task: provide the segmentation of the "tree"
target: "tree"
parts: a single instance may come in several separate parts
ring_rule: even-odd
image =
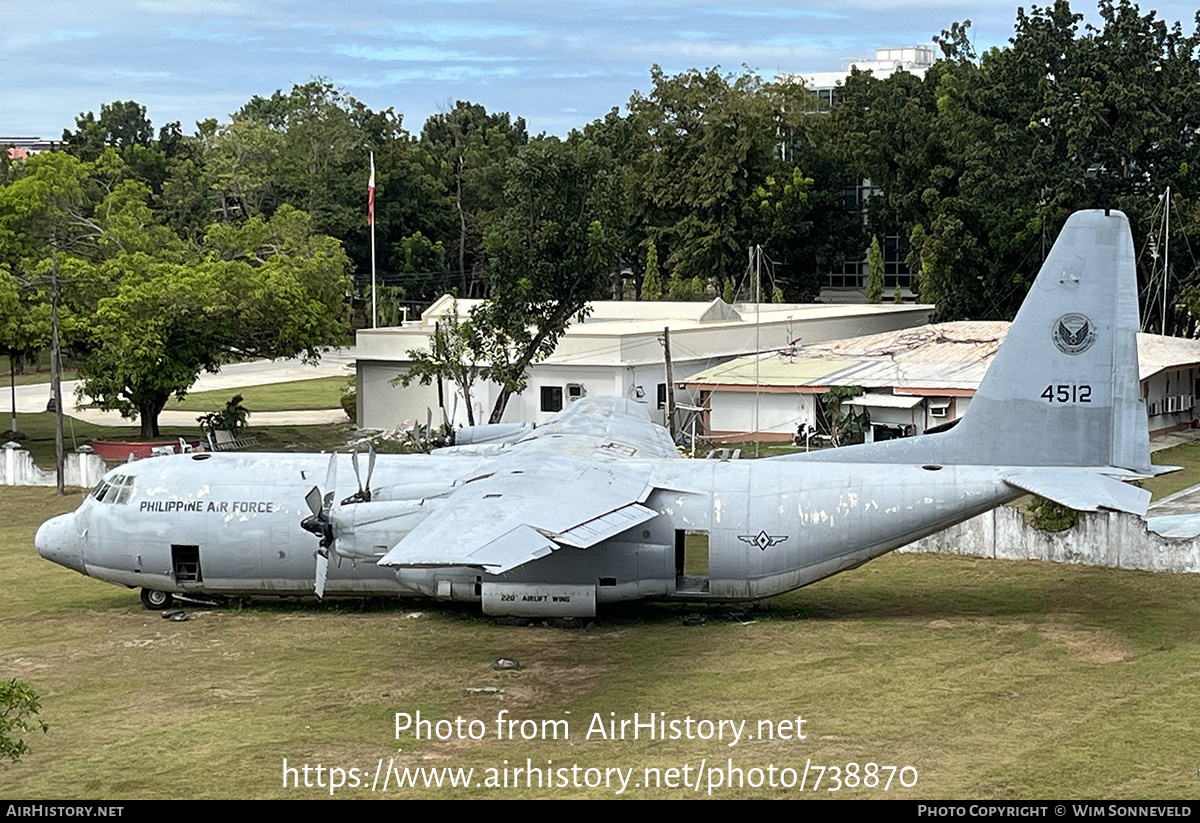
[[[830,435],[835,446],[861,441],[870,424],[868,410],[855,411],[855,407],[844,402],[864,394],[864,388],[857,386],[832,386],[829,391],[821,397],[822,405],[830,427]],[[849,406],[845,411],[843,406]]]
[[[35,691],[26,683],[13,679],[6,682],[0,682],[0,761],[7,760],[13,763],[19,762],[22,756],[30,752],[30,748],[22,736],[39,727],[44,734],[48,731],[49,725],[38,718],[40,711],[40,700]]]
[[[93,398],[101,408],[140,418],[142,437],[159,436],[158,417],[170,396],[183,397],[202,371],[215,372],[232,357],[287,357],[302,354],[308,359],[319,359],[321,346],[341,344],[346,334],[347,259],[338,241],[315,232],[309,216],[285,204],[269,221],[258,216],[242,225],[214,224],[206,235],[203,248],[193,259],[179,261],[146,253],[124,254],[101,265],[118,284],[111,295],[100,300],[89,329],[90,354],[80,367],[81,393]]]
[[[472,294],[473,281],[469,276],[483,259],[483,240],[492,215],[503,203],[507,164],[528,141],[524,118],[513,120],[507,112],[488,113],[482,105],[459,100],[451,110],[432,115],[423,126],[420,139],[422,147],[432,155],[438,166],[438,174],[454,211],[457,226],[456,261],[459,294]]]
[[[799,83],[768,83],[753,73],[723,74],[718,69],[694,70],[668,77],[657,65],[651,71],[653,89],[645,96],[635,93],[629,104],[629,126],[624,128],[614,113],[587,129],[623,151],[622,165],[634,169],[638,184],[625,190],[637,219],[632,230],[656,239],[661,265],[679,294],[695,294],[687,283],[699,277],[703,283],[741,278],[747,248],[760,243],[785,269],[811,265],[817,257],[812,232],[814,181],[800,163],[816,162],[809,115],[817,102]],[[841,211],[832,204],[841,199],[842,180],[838,179],[836,199],[820,198],[832,214]],[[807,284],[795,290],[812,293]]]
[[[97,119],[93,112],[81,113],[76,119],[76,131],[64,130],[62,140],[67,151],[85,161],[97,159],[109,146],[123,149],[137,145],[146,148],[150,147],[154,134],[152,125],[146,114],[146,108],[133,101],[115,101],[101,106],[101,116]]]
[[[884,265],[881,247],[877,236],[873,235],[868,255],[868,277],[865,292],[866,301],[873,304],[881,303],[884,284]]]
[[[456,301],[448,313],[438,321],[427,350],[415,349],[408,352],[411,364],[407,372],[392,381],[406,387],[414,381],[427,386],[436,381],[449,380],[455,385],[464,399],[469,425],[476,425],[471,391],[476,382],[487,375],[487,369],[480,364],[483,351],[483,341],[470,319],[460,318]]]
[[[1153,256],[1145,239],[1159,219],[1160,197],[1167,185],[1183,203],[1193,200],[1197,191],[1188,170],[1195,165],[1200,112],[1194,89],[1200,62],[1200,29],[1187,34],[1124,0],[1100,3],[1101,27],[1081,27],[1082,17],[1061,0],[1049,6],[1019,12],[1011,45],[975,55],[965,25],[954,25],[939,40],[946,55],[920,79],[898,71],[883,81],[857,72],[848,79],[832,115],[844,155],[858,174],[881,187],[885,195],[872,205],[872,229],[898,231],[912,239],[914,267],[921,267],[921,300],[937,303],[937,319],[1012,317],[1056,234],[1070,213],[1081,208],[1119,207],[1130,217],[1134,236],[1146,249],[1138,261],[1146,269]],[[1195,213],[1182,213],[1172,220],[1172,307],[1180,291],[1200,279],[1200,266],[1191,251],[1200,235]],[[1172,313],[1166,326],[1179,323]]]
[[[510,164],[504,206],[494,219],[485,241],[490,298],[472,311],[471,321],[482,337],[489,378],[502,387],[489,421],[499,423],[510,396],[525,389],[529,365],[550,355],[572,319],[586,315],[589,301],[604,296],[620,247],[619,230],[626,220],[618,194],[620,179],[610,153],[576,134],[564,142],[551,136],[531,141]]]
[[[663,294],[663,286],[658,265],[657,249],[653,239],[647,238],[644,244],[646,248],[646,260],[641,293],[643,300],[652,301],[662,300]]]

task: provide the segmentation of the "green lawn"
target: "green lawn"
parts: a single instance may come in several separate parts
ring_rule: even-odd
[[[1141,482],[1142,487],[1151,491],[1155,500],[1200,483],[1200,442],[1181,445],[1154,453],[1151,461],[1156,465],[1170,465],[1183,467],[1180,471]]]
[[[221,410],[236,393],[243,396],[243,405],[252,412],[292,411],[334,409],[340,408],[340,399],[350,382],[347,377],[328,377],[282,383],[258,385],[226,390],[190,393],[181,400],[168,402],[164,410],[194,411],[199,413]]]
[[[44,383],[48,384],[51,380],[50,365],[49,367],[50,358],[48,352],[44,358],[44,362],[39,370],[29,363],[25,367],[25,373],[15,375],[15,385],[24,385]],[[6,387],[10,385],[10,367],[8,355],[0,355],[0,386]],[[63,369],[62,380],[74,380],[77,375],[74,368],[68,366]]]

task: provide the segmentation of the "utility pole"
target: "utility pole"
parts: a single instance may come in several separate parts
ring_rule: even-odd
[[[673,371],[670,346],[669,327],[665,327],[663,338],[665,366],[666,389],[665,396],[665,410],[667,426],[672,442],[676,441],[676,432],[673,395]]]
[[[10,351],[10,384],[11,406],[11,431],[15,437],[17,430],[17,415],[15,401],[15,355]]]
[[[51,293],[52,357],[51,362],[52,396],[55,407],[56,474],[58,495],[63,496],[65,492],[63,439],[63,408],[61,386],[61,353],[58,310],[59,306],[59,285],[57,274],[56,236],[52,233],[51,238]]]
[[[1170,229],[1171,189],[1168,185],[1165,192],[1164,235],[1163,293],[1162,302],[1162,316],[1161,333],[1164,337],[1168,334],[1167,327],[1167,294],[1169,283],[1169,251]]]
[[[760,316],[761,304],[761,275],[762,253],[761,245],[757,245],[750,251],[755,260],[755,284],[754,288],[755,296],[755,371],[756,375],[755,387],[754,422],[755,458],[759,457],[759,415],[761,382],[760,378],[761,344],[760,336],[761,330]]]

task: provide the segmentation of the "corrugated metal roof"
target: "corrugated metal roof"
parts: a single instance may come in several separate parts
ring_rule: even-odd
[[[801,346],[782,352],[761,354],[762,386],[811,386],[854,385],[870,388],[976,390],[1011,324],[1003,321],[957,321]],[[1139,358],[1139,375],[1142,380],[1164,370],[1200,366],[1200,340],[1138,333],[1137,338]],[[687,381],[689,385],[755,385],[755,358],[750,355],[698,373]]]
[[[1191,339],[1139,333],[1137,339],[1139,362],[1139,377],[1143,380],[1163,370],[1181,368],[1200,364],[1200,341]]]
[[[743,357],[712,367],[688,379],[688,383],[702,382],[708,384],[733,385],[753,385],[757,384],[765,386],[826,385],[825,378],[845,368],[855,365],[855,360],[813,360],[798,362],[767,353],[756,363],[755,357]]]
[[[801,386],[857,385],[867,388],[976,389],[1007,330],[1009,323],[997,321],[962,321],[931,325],[796,347],[787,351],[761,355],[758,369],[762,375],[761,384],[771,386]],[[696,374],[686,382],[692,384],[755,385],[755,358],[751,355]]]

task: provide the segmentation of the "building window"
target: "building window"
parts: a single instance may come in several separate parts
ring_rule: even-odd
[[[561,386],[544,386],[540,388],[541,394],[541,412],[558,412],[562,410],[563,406],[563,390]]]
[[[663,409],[666,407],[667,395],[667,387],[665,383],[659,383],[657,386],[657,409]]]

